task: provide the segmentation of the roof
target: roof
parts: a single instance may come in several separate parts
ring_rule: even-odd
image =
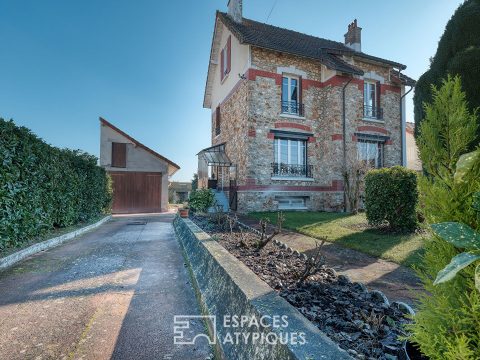
[[[191,191],[192,189],[192,183],[190,182],[170,182],[169,185],[169,189],[172,190],[181,192],[184,191]]]
[[[415,86],[416,82],[415,80],[402,73],[400,73],[397,71],[391,70],[390,74],[391,74],[392,79],[397,81],[404,85],[411,86]]]
[[[101,124],[109,127],[123,136],[129,140],[137,146],[143,149],[158,158],[166,162],[172,167],[174,168],[174,170],[171,174],[169,170],[169,175],[173,175],[174,173],[180,169],[180,166],[170,160],[159,154],[155,151],[146,146],[138,141],[103,118],[99,117],[100,122]]]
[[[196,155],[202,157],[206,161],[208,165],[225,166],[231,166],[232,163],[227,155],[225,151],[225,147],[226,143],[225,142],[220,144],[209,147],[202,150]]]
[[[337,55],[355,56],[369,60],[384,63],[403,70],[407,67],[400,63],[356,51],[339,42],[309,35],[244,18],[242,19],[242,23],[238,23],[225,13],[217,11],[217,15],[229,29],[230,31],[236,35],[241,43],[309,58],[319,60],[335,70],[358,75],[363,75],[363,71],[351,65],[340,59]]]

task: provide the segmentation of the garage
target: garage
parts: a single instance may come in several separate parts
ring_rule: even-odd
[[[169,177],[179,170],[179,166],[150,148],[144,145],[135,139],[104,119],[100,118],[101,129],[100,158],[100,163],[110,175],[112,179],[113,195],[112,214],[155,213],[168,211],[168,191]]]
[[[114,197],[112,205],[112,213],[116,214],[139,213],[154,213],[162,211],[161,197],[162,193],[162,173],[135,172],[110,172],[112,178]]]

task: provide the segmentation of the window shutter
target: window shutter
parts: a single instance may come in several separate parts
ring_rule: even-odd
[[[299,76],[298,85],[298,114],[299,116],[303,116],[304,115],[303,112],[304,111],[303,106],[303,89],[302,76]]]
[[[118,143],[112,142],[112,154],[111,165],[112,167],[125,168],[126,166],[126,143]]]
[[[230,73],[231,67],[231,34],[228,38],[227,43],[227,73]]]
[[[221,80],[223,80],[224,76],[224,50],[222,50],[221,53],[220,61],[221,65],[220,67],[221,75]]]
[[[376,98],[377,96],[376,103],[376,112],[375,116],[376,118],[380,118],[380,114],[381,112],[380,107],[381,85],[380,81],[377,81],[376,84]]]

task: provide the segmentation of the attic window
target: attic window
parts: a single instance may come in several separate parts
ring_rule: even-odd
[[[111,166],[114,167],[121,168],[125,168],[126,166],[126,143],[120,143],[112,142],[112,153]]]
[[[221,57],[220,61],[221,67],[221,81],[230,73],[231,67],[231,35],[230,35],[227,40],[225,47],[221,50]]]

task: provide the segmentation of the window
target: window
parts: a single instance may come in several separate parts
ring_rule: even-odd
[[[359,139],[357,145],[358,155],[359,159],[366,163],[369,167],[374,168],[379,168],[383,167],[383,149],[384,143],[376,141],[369,140],[365,140]]]
[[[229,36],[227,40],[227,42],[225,46],[221,51],[220,57],[221,81],[228,75],[231,69],[231,36]]]
[[[275,138],[274,143],[274,159],[272,176],[301,177],[311,177],[311,166],[307,165],[306,150],[306,140],[279,138]]]
[[[126,166],[126,143],[120,143],[112,142],[112,154],[111,165],[112,167],[125,168]]]
[[[379,82],[374,82],[364,81],[364,117],[374,119],[382,119],[382,113],[379,102]]]
[[[286,210],[288,209],[293,210],[297,209],[298,210],[302,210],[307,209],[306,204],[306,202],[307,198],[305,197],[287,196],[288,197],[277,197],[276,199],[278,202],[278,209],[282,210]]]
[[[282,76],[282,113],[298,115],[303,115],[301,110],[300,97],[300,89],[299,85],[300,83],[299,78],[287,76]]]
[[[220,108],[219,105],[216,109],[215,116],[215,134],[216,136],[220,134],[221,128],[221,115]]]

